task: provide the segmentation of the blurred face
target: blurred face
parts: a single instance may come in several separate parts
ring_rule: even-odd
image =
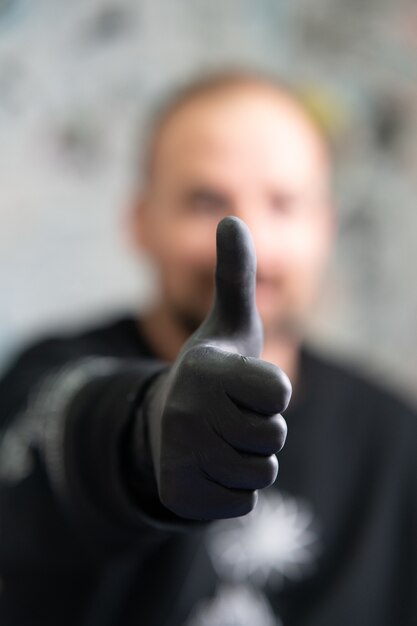
[[[175,320],[190,331],[199,325],[209,310],[213,294],[213,274],[216,260],[215,233],[219,220],[228,215],[235,215],[246,222],[252,233],[257,254],[257,306],[266,331],[293,332],[306,316],[316,293],[328,249],[331,220],[327,156],[317,132],[292,102],[283,97],[258,90],[233,91],[198,98],[180,108],[166,124],[158,140],[149,185],[137,211],[136,229],[140,243],[159,267],[163,305]]]

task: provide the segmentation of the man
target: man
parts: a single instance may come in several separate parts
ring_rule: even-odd
[[[416,416],[394,398],[349,372],[313,356],[302,347],[302,329],[314,300],[331,241],[333,226],[328,149],[320,131],[295,97],[270,80],[244,74],[219,76],[191,85],[161,111],[150,137],[144,184],[136,198],[131,225],[133,239],[156,262],[160,279],[160,300],[138,320],[130,317],[76,336],[47,339],[28,350],[12,365],[0,386],[2,433],[0,453],[1,501],[0,552],[0,622],[6,626],[139,624],[165,626],[278,626],[411,625],[417,623],[416,583]],[[290,385],[281,368],[290,376],[295,394],[285,415],[290,428],[276,485],[277,455],[287,435],[282,415],[289,401]]]

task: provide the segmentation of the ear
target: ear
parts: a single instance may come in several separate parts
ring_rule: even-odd
[[[328,205],[327,210],[327,215],[326,234],[327,244],[329,251],[333,249],[334,244],[336,237],[338,225],[337,213],[337,209],[333,198],[331,198]]]
[[[338,224],[337,215],[337,210],[335,206],[333,197],[329,197],[323,209],[321,223],[323,246],[323,258],[324,262],[328,262],[332,254],[336,237]]]

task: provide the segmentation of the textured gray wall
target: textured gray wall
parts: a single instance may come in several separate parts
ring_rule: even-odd
[[[135,140],[154,101],[174,83],[204,69],[240,64],[271,71],[298,84],[319,110],[337,138],[339,149],[337,196],[340,218],[338,240],[319,314],[312,327],[312,337],[329,351],[343,354],[389,378],[417,399],[417,291],[414,278],[417,252],[417,8],[414,0],[227,0],[221,3],[210,0],[36,0],[0,0],[0,364],[28,334],[66,322],[80,321],[147,297],[149,274],[126,250],[121,229],[123,209],[127,206]]]

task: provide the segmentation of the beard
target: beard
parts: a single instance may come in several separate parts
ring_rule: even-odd
[[[282,315],[282,313],[276,316],[268,325],[264,325],[264,334],[265,338],[271,338],[280,339],[293,342],[298,342],[304,337],[307,321],[306,316],[287,313]]]
[[[178,327],[188,336],[192,335],[199,327],[205,319],[205,316],[184,307],[177,306],[172,308],[172,315],[175,322]]]
[[[265,339],[285,340],[298,341],[304,336],[308,317],[306,313],[303,314],[288,310],[280,310],[270,319],[266,322],[262,319]],[[200,326],[206,317],[209,311],[203,312],[190,304],[183,303],[171,306],[171,314],[177,326],[188,336],[192,335]]]

